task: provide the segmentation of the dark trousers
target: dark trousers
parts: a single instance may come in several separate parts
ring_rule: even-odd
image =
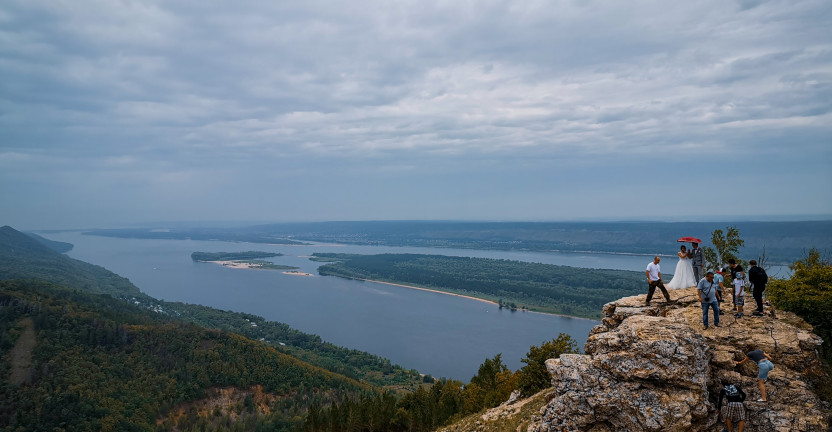
[[[765,289],[765,285],[762,285],[759,289],[756,284],[754,284],[752,293],[755,301],[757,305],[757,312],[763,313],[763,301],[762,296]]]
[[[664,295],[667,301],[670,302],[669,294],[667,290],[660,279],[655,281],[651,281],[649,284],[649,288],[646,303],[650,302],[654,294],[656,287],[659,287]]]
[[[697,284],[704,276],[703,271],[703,267],[698,265],[693,265],[692,268],[693,268],[694,276],[695,280]]]

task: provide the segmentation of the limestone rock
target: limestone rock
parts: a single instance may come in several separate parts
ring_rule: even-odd
[[[822,342],[800,318],[792,314],[781,312],[774,316],[734,318],[727,303],[719,326],[703,330],[701,308],[694,288],[671,291],[672,302],[654,299],[651,305],[644,305],[645,295],[623,298],[604,306],[604,320],[591,332],[584,349],[585,355],[570,354],[546,361],[552,377],[555,395],[530,425],[527,431],[588,431],[597,432],[630,431],[721,431],[723,423],[716,410],[717,397],[723,383],[732,382],[740,384],[748,395],[746,402],[748,418],[744,431],[826,431],[829,427],[829,406],[818,399],[811,389],[810,380],[822,373],[817,351]],[[773,357],[775,366],[766,384],[769,403],[755,402],[760,396],[756,378],[757,368],[751,361],[738,368],[734,363],[752,349],[762,349]]]

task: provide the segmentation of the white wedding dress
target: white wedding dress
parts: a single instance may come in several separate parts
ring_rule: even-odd
[[[697,282],[695,279],[692,267],[691,260],[688,258],[680,258],[675,270],[674,275],[670,282],[666,286],[667,288],[674,289],[681,289],[696,286]]]

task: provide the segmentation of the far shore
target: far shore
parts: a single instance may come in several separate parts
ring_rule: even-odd
[[[453,296],[491,304],[499,307],[499,303],[489,300],[477,297],[459,294],[433,289],[397,283],[366,279],[354,278],[351,279],[394,286],[418,290]],[[524,312],[541,314],[575,319],[579,319],[593,321],[598,321],[600,320],[588,318],[547,312],[525,310]]]

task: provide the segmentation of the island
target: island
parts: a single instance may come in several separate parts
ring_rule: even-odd
[[[244,252],[192,252],[191,257],[194,262],[207,262],[221,265],[229,268],[246,269],[288,270],[295,270],[300,267],[290,266],[276,264],[262,259],[263,258],[282,256],[284,254],[278,253],[255,251],[246,251]]]
[[[566,266],[495,259],[416,254],[389,254],[365,255],[330,253],[315,253],[311,259],[318,262],[330,262],[318,268],[318,274],[325,276],[335,276],[434,291],[484,300],[513,311],[522,310],[594,319],[601,318],[600,310],[604,304],[617,298],[640,294],[646,290],[643,273],[632,271],[578,268]]]

